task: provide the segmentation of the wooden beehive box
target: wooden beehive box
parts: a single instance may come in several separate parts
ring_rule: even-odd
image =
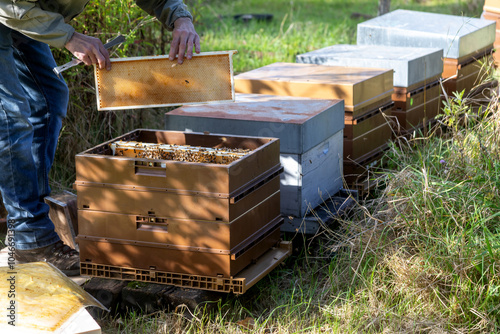
[[[439,79],[443,72],[443,50],[438,48],[424,48],[393,46],[369,45],[351,45],[339,44],[302,54],[297,56],[297,62],[333,66],[360,67],[372,67],[394,69],[394,92],[392,96],[394,107],[392,114],[397,117],[398,122],[393,122],[395,132],[400,133],[410,131],[415,128],[421,127],[424,123],[424,118],[428,121],[433,119],[439,111],[440,105]],[[365,147],[361,155],[351,155],[351,158],[358,158],[368,152],[369,148]]]
[[[461,64],[456,64],[452,62],[445,61],[445,70],[442,77],[447,78],[443,83],[443,86],[449,96],[453,96],[453,92],[459,92],[464,91],[465,96],[472,91],[480,91],[481,85],[483,85],[492,73],[494,60],[492,54],[489,50],[478,59],[472,58],[468,61]]]
[[[337,193],[342,187],[342,148],[344,121],[344,106],[342,100],[328,100],[257,94],[238,94],[234,103],[229,103],[182,107],[166,113],[166,130],[174,130],[217,133],[225,133],[233,135],[267,136],[280,138],[280,161],[285,170],[281,175],[281,213],[286,216],[303,217],[310,206],[314,208],[322,203],[328,196]]]
[[[199,247],[183,247],[176,245],[96,237],[78,236],[80,248],[80,258],[82,264],[107,265],[144,270],[149,270],[153,272],[161,272],[207,276],[218,278],[229,278],[235,276],[273,248],[279,245],[280,237],[280,226],[283,222],[272,222],[273,224],[259,236],[253,239],[251,243],[245,244],[231,252],[227,252],[216,249]]]
[[[391,120],[387,116],[391,115],[395,103],[390,103],[369,113],[355,119],[351,119],[346,117],[345,121],[344,144],[344,152],[343,154],[344,160],[349,159],[354,160],[366,155],[383,147],[386,147],[392,136]]]
[[[395,124],[395,130],[396,134],[405,134],[410,132],[415,129],[420,129],[429,123],[434,121],[436,116],[440,113],[441,103],[441,89],[439,81],[436,81],[411,91],[407,91],[406,89],[396,89],[393,98],[395,105],[392,115],[397,117],[397,123]]]
[[[495,41],[493,45],[494,49],[493,57],[495,62],[495,66],[499,67],[500,61],[500,51],[499,53],[500,45],[500,7],[500,3],[494,2],[488,5],[488,1],[485,2],[484,10],[481,17],[486,20],[494,21],[496,26],[496,30]]]
[[[279,175],[282,171],[279,161],[279,139],[266,137],[250,137],[152,130],[136,130],[76,155],[76,186],[78,193],[79,244],[82,263],[115,266],[165,272],[227,277],[235,275],[279,242],[279,230],[282,223],[279,210],[280,197],[279,188]],[[185,150],[203,155],[216,149],[227,153],[247,150],[235,161],[224,163],[191,162],[170,160],[156,151],[148,151],[153,157],[143,154],[148,145]],[[127,145],[131,142],[142,144]]]
[[[391,101],[391,95],[393,91],[393,71],[388,69],[358,68],[292,63],[276,63],[240,74],[234,77],[235,81],[235,92],[242,93],[262,94],[327,99],[344,99],[345,111],[351,114],[355,118]]]
[[[474,84],[478,81],[479,73],[477,72],[461,79],[460,68],[486,55],[491,53],[495,39],[495,23],[491,21],[467,17],[415,11],[405,10],[397,10],[376,18],[358,24],[357,45],[377,45],[415,47],[433,47],[443,49],[444,65],[442,78],[449,79],[445,88],[449,96],[456,90],[464,89],[467,93],[474,88]]]

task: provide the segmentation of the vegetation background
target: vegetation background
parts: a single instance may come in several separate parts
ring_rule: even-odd
[[[337,219],[336,227],[324,226],[316,238],[304,240],[291,258],[241,297],[229,296],[209,312],[201,309],[189,318],[177,313],[140,314],[135,312],[102,322],[105,333],[331,333],[500,333],[500,277],[499,273],[500,241],[500,121],[496,91],[482,99],[483,109],[471,108],[479,97],[471,98],[460,94],[444,103],[439,130],[430,128],[427,137],[417,135],[409,141],[394,142],[387,155],[388,166],[383,172],[384,183],[371,198],[359,202],[346,218]],[[295,62],[295,55],[335,44],[355,44],[357,24],[376,15],[378,2],[374,0],[298,0],[290,1],[234,0],[188,0],[202,43],[203,51],[238,50],[234,60],[235,73],[243,72],[275,62]],[[64,73],[71,90],[71,106],[61,134],[56,161],[51,177],[53,188],[67,189],[74,180],[74,155],[128,131],[141,127],[161,129],[166,109],[97,112],[92,68],[80,66]],[[85,12],[74,21],[77,30],[106,40],[119,33],[127,35],[127,42],[113,53],[115,57],[167,54],[170,34],[128,0],[91,0]],[[439,13],[479,17],[485,1],[463,0],[392,0],[391,10],[400,8]],[[234,14],[273,14],[272,21],[251,20],[246,22],[234,19]],[[54,49],[59,65],[71,59],[67,52]]]

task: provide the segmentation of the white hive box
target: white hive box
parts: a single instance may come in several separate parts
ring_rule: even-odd
[[[440,77],[443,71],[443,50],[438,48],[419,48],[407,47],[371,45],[351,45],[339,44],[302,54],[296,57],[296,62],[301,63],[334,66],[377,68],[394,69],[393,85],[396,87],[403,87],[407,88],[416,85],[423,85]]]
[[[445,58],[458,59],[465,58],[492,47],[495,40],[495,22],[474,18],[433,13],[405,10],[400,9],[361,23],[357,27],[357,45],[380,45],[393,46],[438,48],[443,49]]]
[[[328,100],[254,94],[236,94],[235,103],[228,103],[186,106],[176,109],[166,114],[165,129],[170,130],[177,130],[199,132],[207,131],[213,133],[237,135],[263,135],[280,138],[280,161],[284,169],[280,179],[281,205],[281,213],[287,216],[302,217],[307,213],[308,207],[315,208],[331,195],[336,194],[342,187],[343,130],[344,126],[344,102],[340,100]]]

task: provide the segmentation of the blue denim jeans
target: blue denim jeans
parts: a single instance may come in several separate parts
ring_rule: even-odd
[[[40,248],[57,242],[59,238],[54,230],[54,226],[48,216],[49,208],[44,202],[44,197],[50,194],[48,175],[53,162],[58,138],[67,109],[69,93],[66,83],[55,75],[52,70],[56,65],[48,45],[33,40],[0,24],[0,189],[15,235],[16,248],[22,250]]]

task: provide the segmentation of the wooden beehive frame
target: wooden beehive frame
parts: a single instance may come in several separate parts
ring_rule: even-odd
[[[94,68],[97,104],[98,110],[117,110],[176,106],[188,104],[194,104],[213,103],[235,101],[232,56],[237,51],[221,51],[194,54],[192,59],[186,60],[181,66],[175,61],[170,61],[168,55],[158,56],[119,58],[111,59],[112,65],[112,71],[100,70],[96,65]]]
[[[214,163],[227,164],[237,160],[250,152],[250,149],[241,149],[217,148],[185,145],[146,143],[134,141],[123,141],[119,140],[110,144],[114,156],[115,155],[139,158],[157,159],[183,161],[209,163]]]

